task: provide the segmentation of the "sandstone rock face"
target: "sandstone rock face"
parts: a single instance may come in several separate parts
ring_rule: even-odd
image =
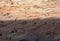
[[[0,41],[60,41],[60,0],[0,0]],[[41,33],[41,37],[40,35]]]

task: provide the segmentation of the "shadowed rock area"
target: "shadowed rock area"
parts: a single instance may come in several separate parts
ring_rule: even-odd
[[[38,19],[24,20],[18,20],[4,21],[0,21],[0,41],[58,41],[56,40],[60,41],[60,19],[58,18],[53,18],[39,19],[38,17]]]

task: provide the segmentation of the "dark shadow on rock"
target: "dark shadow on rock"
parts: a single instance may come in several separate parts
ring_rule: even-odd
[[[39,19],[39,18],[38,19],[31,19],[31,20],[11,20],[11,21],[0,21],[0,39],[1,41],[8,41],[11,40],[11,41],[54,41],[57,40],[57,38],[56,37],[58,36],[58,34],[60,33],[60,19],[59,18],[46,18],[46,19]],[[55,39],[56,38],[56,39]],[[58,39],[59,39],[59,38]]]

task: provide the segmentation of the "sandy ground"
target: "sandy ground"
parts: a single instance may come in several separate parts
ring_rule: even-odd
[[[31,1],[25,0],[19,0],[21,1],[17,0],[9,0],[11,1],[5,0],[6,1],[2,0],[0,2],[0,41],[28,41],[23,39],[29,39],[31,40],[29,41],[44,41],[44,40],[48,41],[52,41],[54,40],[55,41],[60,41],[60,1],[58,0],[44,0],[46,1],[42,0],[44,1],[40,0],[42,1],[38,0],[29,0]],[[39,35],[40,36],[41,33],[41,36],[46,37],[40,40],[37,39],[39,38],[40,39]],[[52,38],[53,40],[50,39],[50,38],[49,39],[51,40],[45,40],[49,37],[50,37]],[[30,35],[32,37],[34,37],[32,38],[30,39]],[[34,35],[36,34],[39,36]],[[35,37],[37,37],[37,38],[33,38]],[[24,40],[21,40],[22,39]]]

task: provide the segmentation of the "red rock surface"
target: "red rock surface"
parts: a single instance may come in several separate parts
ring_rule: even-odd
[[[38,33],[42,34],[45,38],[49,37],[53,37],[51,38],[54,39],[56,41],[60,41],[60,1],[58,0],[49,0],[43,1],[45,0],[41,1],[37,0],[36,1],[32,0],[31,1],[25,0],[26,1],[23,0],[22,3],[18,3],[22,1],[21,0],[19,1],[20,0],[16,1],[18,0],[13,0],[9,1],[5,0],[4,2],[4,0],[0,2],[0,6],[1,4],[0,9],[0,41],[20,41],[18,40],[23,41],[20,39],[24,39],[31,36],[28,36],[32,34],[30,33],[36,32],[38,36]],[[34,39],[33,41],[35,41]]]

